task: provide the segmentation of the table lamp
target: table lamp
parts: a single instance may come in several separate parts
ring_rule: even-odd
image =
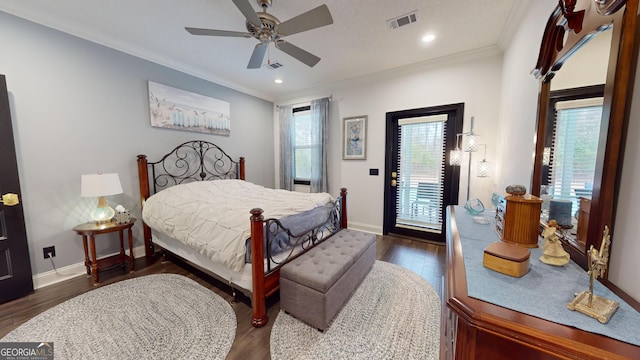
[[[91,211],[91,217],[98,223],[110,222],[115,213],[114,209],[110,207],[104,196],[106,196],[119,194],[123,192],[118,174],[117,173],[103,174],[98,173],[96,174],[83,174],[81,177],[81,197],[98,197],[98,204],[96,208]]]

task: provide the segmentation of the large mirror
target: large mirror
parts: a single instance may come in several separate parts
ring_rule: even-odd
[[[532,194],[542,197],[545,202],[542,220],[546,218],[550,198],[557,209],[570,209],[569,219],[564,218],[559,234],[573,260],[587,269],[587,251],[592,245],[598,249],[605,226],[609,227],[614,241],[613,223],[617,194],[629,107],[628,95],[631,91],[631,77],[635,68],[634,49],[635,28],[638,0],[619,1],[587,0],[560,0],[549,20],[544,34],[539,59],[533,74],[541,80],[539,99],[536,149],[531,187]]]

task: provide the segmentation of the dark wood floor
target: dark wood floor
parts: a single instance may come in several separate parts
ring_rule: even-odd
[[[377,259],[397,264],[415,272],[431,283],[438,293],[442,296],[442,278],[445,273],[445,247],[441,245],[393,236],[377,236]],[[38,314],[56,305],[85,292],[95,289],[91,278],[81,276],[37,290],[32,295],[0,305],[0,338],[21,324]],[[248,299],[241,297],[240,302],[231,304],[237,315],[238,325],[235,340],[227,359],[270,359],[269,343],[271,327],[280,310],[277,295],[270,300],[268,313],[269,321],[267,325],[261,328],[253,328],[250,323],[252,313]],[[100,272],[101,286],[129,278],[159,273],[172,273],[181,274],[194,280],[231,302],[233,298],[231,290],[228,286],[187,265],[177,261],[167,261],[163,263],[159,257],[152,259],[136,259],[136,272],[131,274],[118,267]]]

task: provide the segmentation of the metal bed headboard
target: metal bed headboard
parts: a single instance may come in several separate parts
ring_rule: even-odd
[[[238,161],[233,160],[227,153],[218,146],[210,142],[199,140],[185,142],[177,146],[158,161],[146,163],[150,172],[149,181],[152,189],[151,194],[155,193],[163,189],[174,185],[196,181],[203,181],[223,179],[244,179],[244,158],[240,157]]]

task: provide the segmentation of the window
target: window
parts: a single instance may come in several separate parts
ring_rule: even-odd
[[[445,165],[445,142],[447,114],[411,118],[399,119],[399,142],[398,167],[400,191],[396,201],[396,226],[418,227],[430,231],[440,232],[442,228],[442,218],[443,184]]]
[[[602,113],[603,97],[591,98],[566,101],[559,101],[555,103],[555,120],[552,149],[551,153],[549,179],[548,184],[553,187],[553,198],[573,201],[573,209],[579,209],[578,197],[585,197],[590,198],[593,185]]]
[[[310,185],[312,160],[313,152],[319,150],[320,146],[317,140],[318,136],[314,136],[314,130],[317,126],[313,122],[311,115],[310,106],[298,107],[293,109],[293,161],[294,183],[299,184]]]
[[[309,192],[328,192],[327,161],[327,155],[325,150],[327,141],[327,125],[329,121],[329,98],[313,99],[307,106],[279,105],[280,135],[280,188],[288,190],[294,190],[294,184],[301,184],[309,185]]]

